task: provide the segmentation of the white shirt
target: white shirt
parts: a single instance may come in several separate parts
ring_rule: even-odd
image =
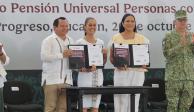
[[[64,58],[63,56],[63,52],[66,48],[67,50],[67,45],[72,44],[73,44],[73,41],[68,35],[65,40],[63,40],[54,33],[53,34],[44,39],[42,43],[41,50],[41,59],[43,63],[42,66],[42,71],[43,69],[42,76],[42,86],[45,82],[46,85],[59,84],[65,83],[70,84],[72,85],[73,83],[72,77],[72,73],[68,66],[68,58]]]
[[[2,49],[2,50],[4,54],[6,57],[6,59],[5,63],[1,62],[1,59],[0,62],[0,87],[1,89],[4,85],[5,80],[6,82],[6,77],[5,77],[7,74],[4,68],[5,67],[3,66],[8,64],[10,59],[7,55],[3,48]]]
[[[103,84],[103,74],[102,69],[98,69],[94,72],[79,72],[78,77],[78,86],[83,87],[91,87],[93,82],[91,81],[94,81],[93,78],[95,74],[97,77],[95,79],[96,82],[97,80],[97,85],[100,86]],[[80,39],[76,41],[76,44],[87,45],[94,45],[91,43],[90,43],[83,38]],[[99,44],[104,45],[104,43],[101,39],[97,38],[96,37],[96,42],[95,44]],[[93,73],[98,73],[96,74]]]

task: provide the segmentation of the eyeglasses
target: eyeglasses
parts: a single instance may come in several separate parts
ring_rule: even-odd
[[[186,22],[188,20],[185,18],[181,18],[177,19],[179,22]]]

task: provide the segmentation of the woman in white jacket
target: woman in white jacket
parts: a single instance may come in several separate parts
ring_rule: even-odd
[[[3,96],[3,90],[4,82],[6,81],[6,77],[5,77],[7,73],[6,72],[3,66],[8,64],[9,62],[9,58],[6,54],[5,49],[4,51],[3,46],[0,42],[0,112],[4,112]]]

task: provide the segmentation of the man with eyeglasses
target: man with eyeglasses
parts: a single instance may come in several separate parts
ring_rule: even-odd
[[[162,45],[163,49],[163,53],[166,59],[165,80],[166,81],[165,86],[166,96],[168,101],[167,112],[188,112],[192,102],[193,101],[194,89],[193,84],[194,86],[194,71],[193,67],[194,47],[194,34],[186,30],[187,24],[187,15],[186,11],[182,10],[178,10],[175,14],[175,22],[174,20],[175,25],[175,29],[172,31],[166,34]]]

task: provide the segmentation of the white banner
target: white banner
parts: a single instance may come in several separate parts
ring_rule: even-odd
[[[51,34],[53,20],[58,17],[63,16],[69,20],[70,26],[69,36],[76,40],[84,36],[83,25],[86,17],[92,17],[96,18],[98,25],[96,36],[102,39],[106,44],[114,34],[118,33],[119,24],[123,15],[126,13],[131,13],[135,15],[137,23],[138,32],[144,35],[149,39],[151,43],[150,47],[151,61],[151,68],[165,68],[165,59],[162,52],[162,40],[166,32],[172,30],[173,24],[174,14],[176,10],[183,9],[187,11],[189,19],[188,24],[188,30],[193,31],[194,23],[194,0],[153,0],[154,1],[146,0],[63,0],[47,0],[43,1],[39,0],[1,0],[0,5],[0,42],[2,42],[7,52],[11,59],[11,63],[7,67],[7,69],[12,70],[24,70],[41,69],[40,50],[41,43],[44,38]],[[109,61],[106,65],[106,68],[113,68]]]

